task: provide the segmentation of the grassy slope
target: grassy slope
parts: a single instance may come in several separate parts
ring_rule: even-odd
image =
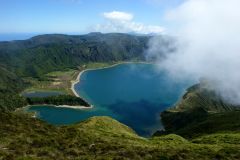
[[[24,78],[25,80],[26,81],[30,83],[30,84],[24,91],[24,92],[39,91],[55,91],[62,92],[66,94],[73,95],[71,88],[71,82],[76,79],[79,72],[80,71],[72,69],[68,69],[65,71],[61,71],[51,72],[44,75],[43,75],[41,79],[29,77],[28,78]]]
[[[240,130],[240,111],[237,107],[230,104],[225,103],[212,91],[207,90],[205,85],[196,85],[191,87],[177,106],[161,113],[161,117],[167,133],[175,133],[183,136],[189,138],[191,138],[207,134],[232,131],[239,132]]]
[[[30,159],[100,159],[171,159],[211,159],[225,157],[224,159],[237,159],[240,155],[239,151],[240,147],[240,143],[232,143],[240,140],[240,135],[235,133],[228,135],[227,141],[223,140],[224,135],[209,135],[214,137],[214,140],[208,142],[209,137],[204,137],[196,139],[191,142],[179,136],[172,134],[159,137],[155,137],[150,139],[143,138],[136,135],[132,129],[108,117],[94,117],[80,123],[68,126],[56,127],[52,126],[41,121],[19,113],[6,113],[0,112],[0,119],[2,123],[0,123],[0,159],[15,159],[19,158]]]
[[[173,108],[173,111],[183,111],[191,109],[200,108],[204,109],[205,111],[214,113],[221,112],[230,111],[235,109],[235,106],[226,103],[221,99],[219,95],[212,90],[208,88],[212,88],[206,83],[202,82],[203,83],[199,84],[193,86],[189,88],[187,92],[183,97],[181,101],[177,106]]]

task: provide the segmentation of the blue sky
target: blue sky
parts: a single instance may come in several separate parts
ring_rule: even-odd
[[[0,34],[25,33],[56,33],[79,34],[93,31],[112,32],[114,31],[119,32],[141,32],[143,33],[153,31],[151,30],[161,31],[161,26],[163,30],[168,26],[164,19],[164,13],[168,10],[175,7],[180,4],[183,0],[37,0],[0,0],[0,18],[1,22],[0,29]],[[132,16],[132,18],[126,20],[121,18],[125,13]],[[117,14],[118,18],[117,20],[112,17]],[[110,15],[110,19],[107,15]]]

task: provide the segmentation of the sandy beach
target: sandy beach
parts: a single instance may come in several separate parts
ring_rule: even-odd
[[[53,106],[55,107],[62,108],[66,108],[79,109],[92,109],[93,107],[93,105],[90,105],[90,107],[82,106],[76,106],[64,105],[61,105],[57,106]]]
[[[64,108],[79,109],[92,109],[93,107],[91,104],[90,107],[82,106],[77,106],[63,105],[58,105],[44,104],[40,104],[38,105],[29,105],[24,108],[35,106],[49,106],[59,108]]]

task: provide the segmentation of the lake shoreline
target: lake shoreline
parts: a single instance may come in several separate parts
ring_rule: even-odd
[[[81,66],[78,71],[76,69],[68,87],[74,87],[75,92],[77,92],[77,97],[82,96],[94,104],[94,108],[89,108],[81,107],[81,105],[72,107],[61,103],[62,106],[41,106],[36,105],[29,108],[29,111],[36,112],[35,116],[48,122],[54,125],[65,124],[70,124],[85,120],[93,116],[108,116],[123,121],[131,127],[139,134],[145,136],[151,135],[160,128],[162,128],[159,114],[155,114],[162,112],[165,108],[173,106],[180,97],[188,83],[184,81],[180,83],[175,83],[175,80],[169,79],[165,72],[158,72],[157,68],[158,66],[154,63],[127,62],[129,63],[119,63],[115,64],[111,63],[105,64],[90,64],[85,66]],[[67,118],[62,118],[65,114]],[[90,71],[88,72],[84,73],[86,71]],[[83,108],[84,110],[79,110]],[[137,121],[140,123],[135,123]]]
[[[84,70],[80,71],[76,79],[72,81],[71,82],[71,88],[70,88],[74,95],[75,96],[81,98],[88,103],[89,103],[90,106],[89,107],[85,106],[79,106],[63,105],[46,104],[38,104],[32,105],[28,105],[22,108],[27,108],[33,106],[49,106],[58,108],[62,108],[79,109],[83,110],[88,109],[92,109],[94,106],[80,96],[76,91],[74,87],[76,87],[74,86],[80,82],[81,75],[86,71],[97,70],[98,70],[110,68],[114,67],[118,65],[125,64],[135,64],[133,63],[139,64],[137,63],[142,64],[154,64],[150,62],[119,62],[108,66],[96,68],[82,69]]]
[[[64,105],[60,105],[46,104],[38,104],[40,105],[36,104],[34,105],[29,105],[25,106],[26,108],[30,107],[39,106],[46,106],[58,108],[64,108],[79,109],[92,109],[93,107],[91,104],[89,107],[83,106],[78,106]]]
[[[89,107],[83,106],[75,106],[65,105],[61,105],[45,104],[36,104],[34,105],[27,105],[23,107],[19,108],[16,109],[15,112],[28,112],[27,110],[32,107],[43,106],[58,108],[63,108],[72,109],[81,110],[85,110],[92,109],[93,107],[91,104]],[[39,114],[35,111],[30,111],[34,113],[30,116],[32,117],[35,118],[39,118],[38,117],[37,115]]]
[[[108,66],[97,68],[93,68],[85,69],[79,72],[78,76],[77,76],[76,80],[72,81],[71,85],[71,89],[73,93],[76,97],[78,97],[83,98],[81,97],[80,96],[76,91],[75,88],[74,88],[77,83],[80,83],[80,79],[82,74],[86,71],[99,70],[110,68],[114,67],[118,65],[125,64],[135,64],[133,63],[140,64],[153,64],[155,63],[147,62],[142,61],[144,62],[139,61],[141,62],[121,62]]]

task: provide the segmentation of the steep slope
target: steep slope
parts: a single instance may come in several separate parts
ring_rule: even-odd
[[[209,144],[204,141],[211,137],[203,137],[193,140],[194,143],[174,134],[148,139],[140,137],[133,132],[130,128],[108,117],[94,117],[80,123],[69,126],[64,126],[58,127],[52,126],[23,114],[0,112],[0,141],[0,159],[82,159],[237,159],[240,155],[239,151],[240,147],[239,143],[231,143],[231,141],[240,141],[239,134],[228,134],[228,143],[222,140],[223,135],[214,136],[213,140]],[[218,138],[221,142],[216,142]]]
[[[13,110],[16,108],[25,106],[27,104],[26,100],[22,97],[18,95],[18,92],[22,90],[26,85],[22,80],[21,78],[20,78],[14,73],[8,70],[2,66],[0,64],[0,112],[3,110]]]
[[[4,66],[0,65],[0,71],[1,75],[0,82],[0,93],[12,93],[16,92],[15,93],[20,91],[26,84],[24,83],[20,77],[19,77],[14,73],[6,69]]]
[[[203,83],[199,84],[193,86],[188,89],[186,93],[182,98],[182,99],[178,105],[172,110],[175,110],[182,111],[191,109],[196,108],[201,108],[208,112],[221,112],[234,110],[236,106],[229,104],[223,101],[219,95],[213,90],[212,90],[208,88],[212,88],[206,83],[202,82]]]
[[[19,76],[25,76],[38,77],[48,72],[53,71],[62,70],[68,68],[75,68],[84,63],[91,62],[105,62],[120,61],[131,60],[136,59],[141,60],[145,59],[143,53],[147,46],[148,41],[150,37],[148,36],[137,36],[125,34],[115,33],[104,34],[98,33],[90,33],[90,34],[78,36],[62,35],[55,34],[49,35],[42,35],[34,37],[30,39],[21,41],[1,42],[0,45],[0,63],[4,64],[15,71]]]
[[[174,133],[179,134],[185,137],[194,137],[208,133],[214,133],[224,131],[240,131],[240,114],[239,107],[230,104],[225,102],[213,91],[209,90],[207,84],[198,84],[188,89],[187,93],[183,97],[182,99],[176,106],[161,113],[162,122],[165,128],[165,133]]]

